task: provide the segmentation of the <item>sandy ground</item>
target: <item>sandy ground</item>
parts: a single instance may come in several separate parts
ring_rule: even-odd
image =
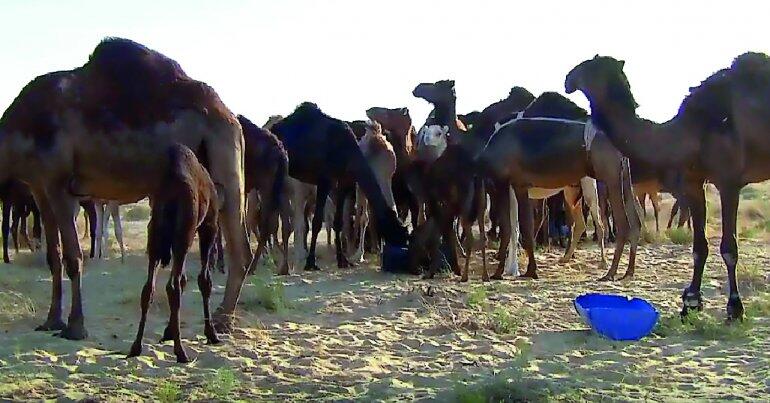
[[[87,341],[72,342],[31,330],[45,317],[50,290],[49,276],[42,257],[22,252],[12,265],[0,265],[0,291],[14,309],[0,312],[0,400],[80,399],[119,400],[304,400],[312,397],[333,400],[474,400],[473,393],[484,395],[487,382],[505,383],[509,389],[523,388],[548,400],[580,400],[763,399],[770,394],[770,308],[756,311],[744,330],[726,337],[717,330],[715,334],[686,331],[651,336],[637,343],[611,342],[592,334],[576,315],[571,300],[584,292],[611,292],[647,298],[667,320],[679,313],[681,292],[692,274],[689,246],[673,245],[667,240],[642,246],[636,276],[631,282],[596,283],[602,273],[597,266],[598,249],[590,242],[580,246],[572,263],[559,265],[560,250],[538,252],[541,280],[508,280],[482,284],[476,272],[469,284],[461,284],[446,274],[433,281],[379,273],[376,256],[360,267],[344,270],[333,268],[328,247],[321,247],[323,273],[297,273],[277,279],[282,285],[265,290],[274,280],[264,274],[253,277],[243,289],[238,330],[217,347],[204,344],[200,296],[193,281],[184,297],[182,329],[192,364],[176,364],[170,343],[157,344],[169,312],[164,291],[156,296],[150,315],[143,358],[123,359],[134,336],[139,317],[139,296],[146,272],[142,245],[146,222],[127,223],[130,255],[124,265],[114,253],[109,261],[87,261],[84,282],[86,324],[91,335]],[[746,307],[770,307],[765,289],[770,259],[766,241],[741,241],[741,285]],[[724,267],[718,255],[718,239],[712,239],[703,292],[707,312],[722,321],[726,301]],[[224,275],[215,274],[215,305],[222,296]],[[289,306],[272,311],[264,306],[283,297]],[[194,277],[199,269],[197,255],[190,255],[188,271]],[[158,285],[165,284],[168,270],[163,270]],[[65,280],[65,302],[69,294]]]

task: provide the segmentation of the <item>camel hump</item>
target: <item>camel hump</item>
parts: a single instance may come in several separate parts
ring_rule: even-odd
[[[526,109],[524,113],[524,117],[543,117],[564,119],[577,120],[586,120],[588,117],[588,112],[561,94],[554,92],[544,92],[531,103]]]
[[[724,131],[728,129],[731,124],[732,106],[732,79],[729,68],[718,71],[710,76],[699,85],[690,89],[690,93],[683,101],[678,112],[686,118],[708,130],[714,129]]]
[[[741,91],[745,91],[749,93],[760,94],[766,99],[770,96],[770,58],[766,54],[754,52],[748,52],[737,57],[734,61],[731,68],[735,84]]]
[[[106,131],[117,130],[127,126],[134,129],[141,129],[161,121],[168,122],[172,121],[180,110],[192,110],[209,118],[234,123],[234,117],[211,87],[188,76],[177,62],[156,51],[128,39],[116,38],[107,38],[96,47],[85,65],[75,71],[81,75],[82,105],[85,117],[85,123],[93,129]]]

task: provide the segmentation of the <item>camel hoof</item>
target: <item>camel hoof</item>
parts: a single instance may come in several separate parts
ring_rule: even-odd
[[[628,272],[624,274],[619,280],[623,281],[624,280],[629,280],[633,279],[634,275],[634,273],[628,273]]]
[[[683,306],[682,310],[680,314],[683,320],[690,312],[695,311],[702,311],[703,307],[702,295],[698,292],[692,292],[688,290],[690,289],[685,289],[682,296]],[[728,304],[729,307],[729,301]]]
[[[467,276],[463,276],[459,281],[459,282],[464,283],[469,281],[469,278]]]
[[[524,278],[539,279],[539,277],[536,271],[532,271],[528,270],[523,274],[518,277],[520,278]]]
[[[744,307],[740,298],[736,297],[728,299],[727,310],[727,323],[730,324],[737,322],[742,322],[744,318]]]
[[[429,280],[434,278],[435,274],[436,273],[425,273],[422,277],[423,280]]]
[[[289,269],[290,268],[286,267],[278,271],[277,275],[289,275]]]
[[[321,270],[317,265],[313,264],[311,265],[306,265],[304,268],[305,271],[321,271]]]
[[[495,273],[489,278],[492,280],[503,280],[503,275],[501,274]]]
[[[189,363],[190,361],[185,351],[182,349],[180,352],[176,353],[177,361],[177,363]]]
[[[141,343],[134,343],[131,348],[127,356],[126,355],[126,359],[137,357],[141,355],[143,350],[142,345]]]
[[[601,282],[605,282],[614,281],[615,279],[615,275],[613,274],[609,274],[609,273],[604,276],[598,279],[597,281]]]
[[[49,319],[47,321],[35,328],[35,331],[63,331],[67,326],[61,319],[57,319],[53,320]]]
[[[569,258],[563,257],[558,260],[558,263],[563,264],[568,263],[571,259]]]
[[[82,322],[78,324],[69,324],[56,335],[60,337],[69,340],[83,340],[87,338],[88,334]]]
[[[173,340],[173,338],[174,338],[170,328],[167,326],[164,330],[164,331],[163,335],[159,341],[159,343],[163,343],[167,341]]]

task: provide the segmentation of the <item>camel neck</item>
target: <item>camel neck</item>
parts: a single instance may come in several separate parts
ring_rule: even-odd
[[[591,101],[592,120],[600,130],[604,132],[616,148],[623,154],[631,158],[659,169],[678,168],[692,162],[698,146],[697,139],[692,137],[677,119],[663,124],[659,124],[642,119],[635,113],[635,108],[619,103],[606,102],[602,103]]]
[[[433,118],[436,123],[452,127],[457,119],[456,112],[455,100],[454,100],[438,104],[434,104]]]

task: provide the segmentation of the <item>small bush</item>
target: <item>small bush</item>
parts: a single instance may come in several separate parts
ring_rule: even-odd
[[[129,208],[124,214],[123,219],[130,222],[145,221],[149,219],[151,211],[149,207],[140,203]]]
[[[222,401],[227,399],[238,384],[238,380],[234,371],[229,368],[219,368],[214,374],[212,379],[207,383],[205,389],[208,394],[217,400]]]
[[[154,394],[158,401],[165,403],[170,403],[179,401],[181,396],[181,392],[180,387],[176,384],[169,381],[163,381],[157,384],[155,389]]]
[[[519,328],[521,317],[515,317],[509,313],[507,309],[501,307],[497,307],[492,313],[493,324],[495,332],[501,334],[509,334],[515,332]]]
[[[666,235],[672,243],[679,245],[687,245],[692,243],[692,235],[691,231],[683,227],[681,228],[671,228],[666,231]]]
[[[255,293],[255,298],[252,302],[261,306],[270,311],[276,312],[280,312],[290,308],[290,304],[286,296],[283,283],[275,278],[271,273],[260,272],[252,277],[251,283],[254,287]]]
[[[29,298],[18,292],[12,291],[0,291],[0,323],[8,323],[20,318],[34,316],[36,311],[34,302]]]
[[[483,308],[486,304],[488,296],[486,288],[482,286],[473,288],[468,294],[467,297],[467,306],[474,308]]]
[[[662,337],[667,337],[686,334],[696,336],[708,340],[721,340],[738,339],[746,337],[752,326],[752,318],[747,316],[744,321],[731,324],[728,324],[721,320],[706,312],[691,311],[684,317],[677,315],[660,319],[654,331],[654,333]]]

